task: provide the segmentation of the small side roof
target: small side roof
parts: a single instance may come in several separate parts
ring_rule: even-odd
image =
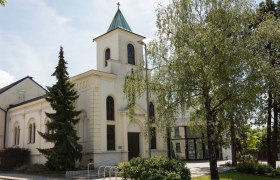
[[[34,81],[32,77],[28,76],[25,77],[15,82],[0,89],[0,94],[1,94],[13,87],[26,79],[30,79],[31,80],[39,86],[46,91],[47,91],[47,90],[35,81]]]

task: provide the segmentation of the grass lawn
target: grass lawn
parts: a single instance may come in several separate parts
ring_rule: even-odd
[[[231,172],[227,173],[223,173],[219,174],[220,176],[220,180],[275,180],[280,179],[279,177],[277,178],[261,176],[248,174],[235,172]],[[206,176],[195,177],[197,178],[192,178],[192,180],[210,180],[210,175],[204,175]]]

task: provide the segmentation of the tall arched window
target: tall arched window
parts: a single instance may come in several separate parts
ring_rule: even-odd
[[[28,132],[29,137],[28,142],[31,143],[35,143],[35,139],[36,129],[35,122],[30,122],[28,126],[29,132],[28,130],[29,134]]]
[[[14,126],[14,145],[19,145],[20,133],[20,128],[18,123],[17,122]]]
[[[107,113],[106,111],[107,115],[107,120],[115,120],[114,113],[114,99],[110,96],[108,96],[106,100],[106,107]]]
[[[155,115],[154,106],[152,102],[150,102],[149,105],[149,110],[148,114],[150,119],[150,122],[153,123],[155,122]]]
[[[135,53],[134,46],[132,44],[128,44],[127,46],[128,58],[128,64],[136,65],[135,64]]]
[[[110,56],[110,50],[108,47],[105,52],[105,66],[109,65],[108,64],[107,59],[108,61],[111,57]]]

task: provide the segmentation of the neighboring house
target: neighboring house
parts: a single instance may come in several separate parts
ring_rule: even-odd
[[[119,9],[118,9],[107,32],[94,39],[96,43],[97,57],[97,70],[90,70],[70,78],[70,81],[74,83],[79,96],[76,103],[77,110],[81,110],[80,120],[76,127],[79,138],[79,142],[83,147],[83,154],[81,165],[85,166],[90,162],[94,162],[96,166],[102,165],[115,164],[118,162],[125,161],[137,156],[148,157],[148,145],[146,135],[146,123],[147,109],[145,96],[136,101],[135,120],[131,121],[129,118],[127,101],[123,91],[124,80],[126,75],[130,73],[132,69],[137,67],[143,57],[143,48],[137,41],[146,38],[133,32]],[[27,148],[31,150],[31,163],[44,163],[46,160],[44,156],[38,152],[37,148],[47,148],[52,146],[52,144],[44,140],[36,131],[44,132],[48,131],[46,124],[49,120],[44,113],[53,111],[49,104],[44,98],[45,90],[29,77],[26,78],[10,85],[14,90],[10,87],[9,96],[0,93],[0,98],[6,98],[5,102],[0,99],[4,104],[0,106],[1,123],[0,127],[4,127],[5,116],[7,110],[6,139],[6,147],[16,147]],[[167,155],[169,146],[167,144],[162,133],[154,125],[151,130],[153,135],[151,143],[152,155]],[[173,146],[178,154],[184,154],[186,141],[176,140],[172,140]],[[186,159],[193,159],[193,157],[201,157],[203,152],[195,152],[191,151]],[[194,147],[199,145],[194,145],[197,141],[188,140],[189,151]],[[181,128],[175,131],[176,137],[183,136]],[[26,88],[19,87],[20,84],[29,84]],[[0,132],[3,137],[4,128]],[[25,96],[21,99],[22,92]]]
[[[4,133],[7,132],[6,134],[8,134],[6,127],[7,123],[9,123],[10,119],[7,115],[8,115],[7,112],[10,106],[16,104],[31,100],[31,99],[40,97],[41,96],[45,95],[46,91],[45,89],[32,79],[33,78],[28,76],[15,82],[7,86],[0,89],[0,149],[1,149],[5,147]]]

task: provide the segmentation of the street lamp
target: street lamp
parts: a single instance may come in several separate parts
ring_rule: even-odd
[[[146,95],[147,111],[147,119],[148,135],[148,156],[151,157],[151,130],[150,125],[149,108],[149,96],[148,79],[148,69],[147,52],[147,47],[146,42],[145,44],[142,40],[138,40],[140,41],[136,41],[143,46],[144,44],[145,50],[145,65],[146,81]]]

